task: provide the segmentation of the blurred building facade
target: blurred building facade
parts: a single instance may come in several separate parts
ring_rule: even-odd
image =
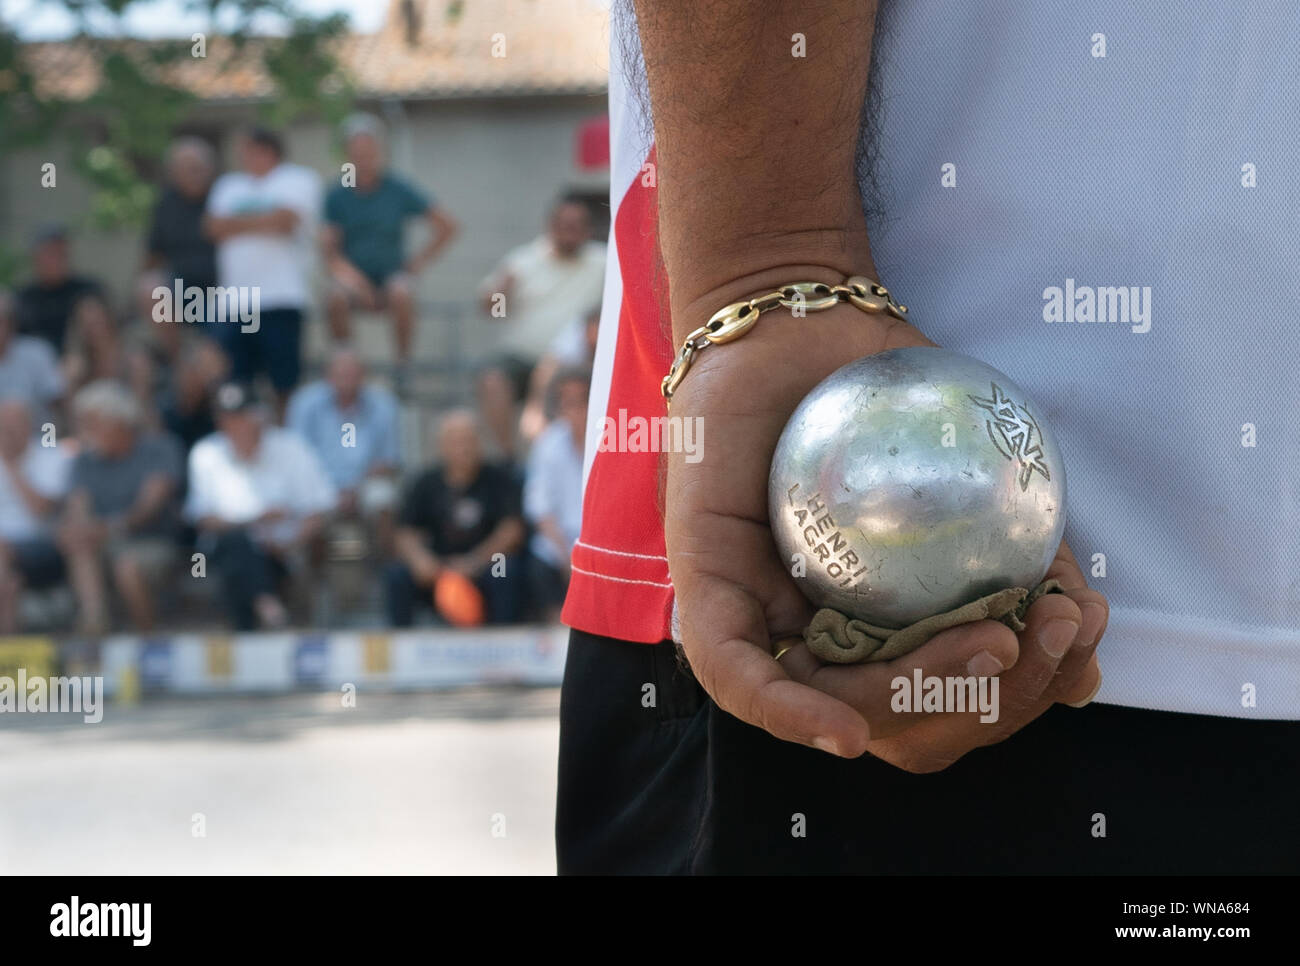
[[[591,199],[602,238],[607,230],[607,168],[596,145],[605,116],[608,69],[608,9],[601,0],[480,0],[456,5],[441,0],[390,0],[386,21],[379,32],[346,36],[339,54],[356,87],[356,108],[374,113],[387,123],[391,165],[438,199],[462,223],[462,234],[444,257],[420,278],[419,300],[435,306],[456,305],[467,323],[459,326],[457,355],[471,361],[491,349],[491,328],[477,323],[473,288],[507,250],[539,234],[549,202],[561,191],[580,191]],[[57,220],[73,228],[73,260],[78,269],[106,281],[119,307],[126,308],[144,242],[141,232],[80,230],[89,195],[69,158],[50,148],[8,154],[0,184],[0,232],[8,245],[21,247],[37,225]],[[254,119],[271,87],[250,56],[248,68],[221,69],[220,39],[213,39],[207,56],[177,70],[177,82],[200,97],[180,133],[197,134],[212,142],[228,167],[237,129]],[[28,45],[40,81],[71,100],[88,95],[96,85],[94,63],[74,41]],[[335,132],[321,122],[293,124],[283,132],[290,160],[314,168],[328,183],[339,176],[341,160]],[[442,320],[430,320],[416,344],[416,359],[436,358],[444,354]],[[309,359],[318,358],[325,342],[319,301],[305,345]],[[388,339],[358,332],[364,353],[382,359]],[[36,187],[44,162],[58,166],[58,189],[45,191]]]

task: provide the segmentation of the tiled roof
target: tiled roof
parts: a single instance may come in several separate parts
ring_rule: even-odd
[[[387,21],[377,33],[348,35],[341,39],[338,55],[361,96],[396,96],[425,98],[503,94],[579,93],[604,91],[608,77],[608,8],[599,0],[390,0]],[[164,77],[208,101],[234,101],[264,98],[273,89],[260,64],[259,41],[250,41],[243,54],[231,63],[229,42],[220,37],[209,40],[206,58],[183,58],[161,70]],[[24,50],[44,92],[78,101],[92,94],[98,82],[98,66],[85,41],[28,43]],[[126,52],[142,59],[157,42],[135,40],[122,42]]]

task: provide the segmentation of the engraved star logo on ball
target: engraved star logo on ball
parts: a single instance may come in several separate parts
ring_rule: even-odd
[[[971,400],[991,414],[992,418],[986,422],[986,428],[990,439],[1004,456],[1019,463],[1021,469],[1019,480],[1021,490],[1027,490],[1033,471],[1039,471],[1048,482],[1052,478],[1039,442],[1041,435],[1038,425],[1026,407],[1011,400],[996,383],[990,383],[992,391],[991,399],[968,395]]]

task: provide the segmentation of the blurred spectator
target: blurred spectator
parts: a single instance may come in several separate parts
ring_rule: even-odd
[[[13,297],[6,291],[0,289],[0,396],[19,399],[26,404],[31,419],[38,426],[54,418],[54,407],[64,394],[64,382],[57,358],[49,343],[36,337],[16,334],[16,323]]]
[[[167,285],[179,279],[183,286],[209,287],[217,283],[216,259],[214,245],[203,233],[202,222],[215,172],[215,155],[210,145],[198,137],[182,137],[174,141],[168,151],[166,166],[167,183],[154,209],[147,243],[146,268],[159,270]]]
[[[58,446],[42,446],[33,439],[31,417],[27,406],[21,399],[0,399],[0,636],[17,632],[17,610],[21,593],[25,588],[41,589],[61,583],[64,577],[63,561],[53,537],[51,524],[54,511],[67,490],[70,462],[66,452]]]
[[[76,306],[66,338],[62,368],[69,395],[73,395],[83,387],[97,381],[116,380],[126,385],[144,408],[145,421],[153,421],[153,383],[155,368],[147,350],[138,342],[126,340],[115,322],[108,304],[100,294],[85,296]]]
[[[354,350],[340,347],[332,351],[325,379],[304,386],[295,393],[289,404],[286,426],[300,435],[314,450],[339,496],[337,511],[347,517],[361,516],[376,523],[382,546],[389,544],[392,510],[397,498],[395,478],[400,465],[398,406],[391,393],[380,387],[366,384],[366,372],[362,360]]]
[[[20,332],[41,338],[50,344],[57,354],[62,354],[66,335],[75,307],[87,295],[102,295],[102,286],[92,278],[72,274],[66,230],[62,225],[48,225],[37,231],[31,253],[34,281],[18,291],[16,309]]]
[[[546,396],[556,374],[563,368],[583,369],[590,373],[593,367],[602,306],[595,304],[561,331],[533,370],[529,395],[520,418],[520,435],[525,442],[531,444],[547,424]]]
[[[205,340],[196,340],[182,350],[176,363],[166,374],[160,394],[158,406],[162,425],[181,442],[187,453],[199,440],[217,431],[212,409],[216,389],[228,378],[229,360],[215,343]]]
[[[245,307],[256,291],[260,313],[255,326],[240,324],[238,306],[227,301],[223,317],[211,322],[214,333],[231,359],[233,379],[247,384],[264,371],[275,390],[281,415],[287,396],[299,381],[301,330],[309,298],[308,275],[312,253],[311,239],[320,207],[320,180],[310,169],[284,161],[284,149],[279,135],[261,128],[250,129],[240,140],[241,171],[224,174],[216,181],[209,196],[205,224],[206,234],[216,242],[219,280],[222,287],[236,287]]]
[[[166,158],[166,184],[153,212],[150,230],[146,242],[145,271],[142,276],[140,300],[147,300],[149,293],[159,286],[171,289],[178,280],[182,287],[193,286],[206,290],[217,283],[216,258],[213,243],[203,232],[202,221],[216,169],[215,153],[207,142],[197,137],[181,137],[172,142]],[[166,355],[173,358],[179,353],[181,336],[185,330],[177,317],[167,324],[153,324],[154,338],[162,343]],[[142,319],[151,319],[151,307],[146,304]]]
[[[209,574],[220,578],[231,618],[237,630],[284,626],[289,618],[279,593],[280,582],[304,564],[308,547],[321,531],[325,515],[335,507],[336,495],[325,471],[307,443],[290,430],[270,426],[248,390],[238,383],[227,383],[216,392],[217,433],[195,444],[189,456],[189,489],[185,513],[199,531],[198,547],[206,556]]]
[[[508,455],[515,452],[516,406],[545,386],[532,383],[533,368],[564,328],[583,318],[602,297],[606,252],[604,244],[591,239],[590,213],[584,201],[568,196],[561,198],[551,209],[546,233],[509,253],[479,287],[482,308],[491,318],[504,320],[499,343],[504,349],[500,359],[485,369],[479,380],[480,403],[494,439]]]
[[[387,570],[385,580],[389,619],[394,626],[411,626],[416,605],[430,603],[435,580],[445,567],[471,579],[484,596],[488,623],[511,623],[519,618],[521,591],[520,561],[512,557],[524,546],[525,528],[521,518],[519,486],[510,470],[483,461],[477,418],[470,410],[455,410],[444,416],[437,435],[440,464],[423,472],[412,483],[401,506],[395,542],[398,559]],[[492,571],[496,554],[504,555],[504,570]]]
[[[553,360],[557,368],[564,367],[585,369],[589,372],[593,369],[602,305],[598,302],[590,306],[583,316],[564,328],[551,343],[544,358]],[[548,377],[545,384],[549,386],[551,381]]]
[[[325,199],[324,259],[332,281],[327,304],[332,338],[345,342],[351,339],[350,312],[354,306],[368,311],[388,311],[392,316],[396,357],[400,363],[410,359],[415,327],[414,283],[417,276],[444,251],[459,231],[459,225],[436,201],[387,169],[380,122],[369,115],[356,115],[343,126],[347,161],[354,166],[355,184],[342,184],[331,189]],[[404,230],[409,219],[426,219],[431,233],[426,244],[409,259],[404,256]]]
[[[557,373],[548,389],[548,408],[553,420],[540,435],[530,452],[523,498],[525,515],[535,530],[530,542],[529,572],[533,601],[548,620],[558,620],[569,580],[571,552],[580,532],[582,511],[583,448],[590,381],[588,371],[581,369],[563,369]]]
[[[72,462],[70,496],[59,535],[78,602],[81,631],[91,634],[104,633],[108,626],[106,574],[111,572],[112,582],[125,603],[132,626],[140,632],[154,627],[156,589],[176,562],[176,507],[181,469],[179,448],[171,436],[144,431],[140,403],[125,386],[108,379],[89,384],[74,397],[73,408],[81,450]]]

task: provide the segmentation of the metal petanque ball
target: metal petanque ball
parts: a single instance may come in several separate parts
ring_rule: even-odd
[[[935,347],[910,347],[862,358],[835,371],[810,392],[791,416],[775,449],[769,484],[770,523],[779,551],[810,602],[879,626],[897,629],[1009,587],[1033,588],[1043,579],[1063,537],[1066,485],[1061,454],[1040,409],[1005,374],[971,357]]]

